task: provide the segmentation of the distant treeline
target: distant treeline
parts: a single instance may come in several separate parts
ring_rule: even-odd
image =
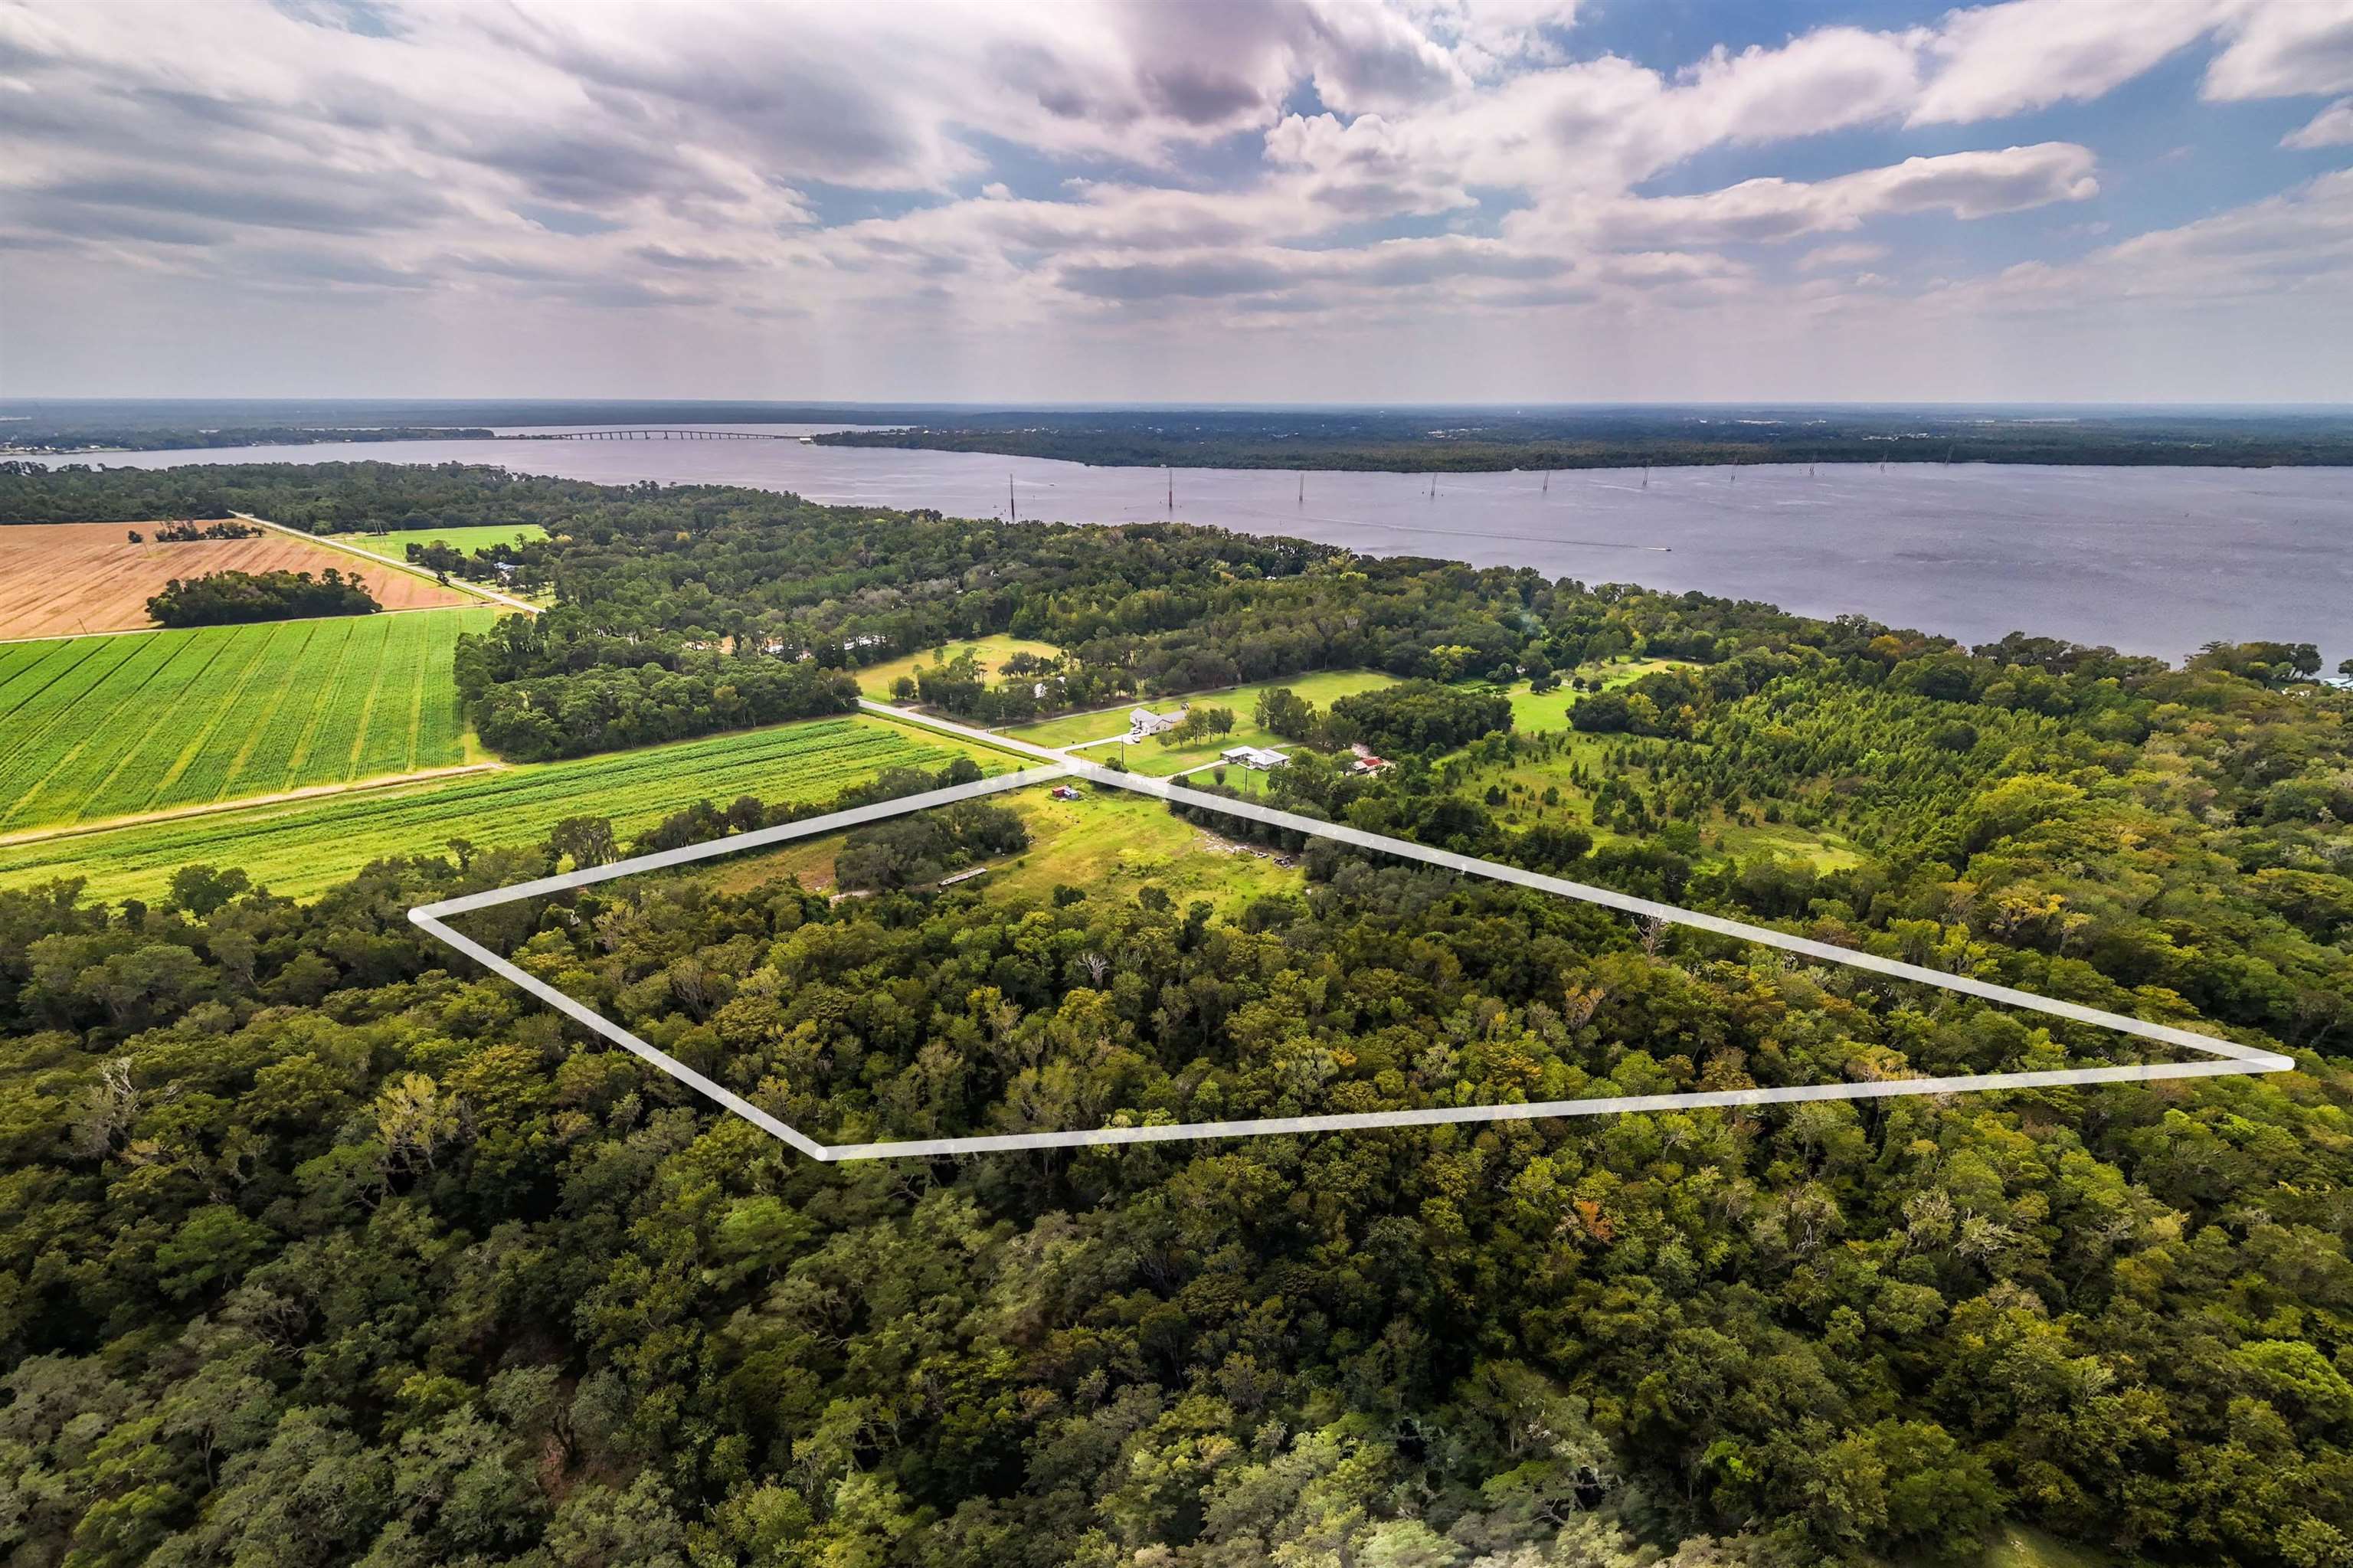
[[[631,504],[656,486],[615,489],[584,482],[519,475],[488,466],[448,463],[431,466],[382,462],[194,464],[155,471],[18,461],[0,461],[0,524],[112,521],[128,517],[218,517],[245,513],[316,534],[382,532],[495,525],[564,527],[575,514]]]
[[[71,453],[114,450],[164,450],[249,446],[432,440],[484,440],[492,438],[493,430],[479,428],[385,427],[349,428],[266,426],[234,429],[90,429],[0,436],[0,446],[17,451]]]
[[[2167,465],[2266,467],[2353,464],[2353,415],[2294,413],[2084,415],[1997,410],[1659,408],[1506,414],[1485,410],[1324,411],[1141,410],[980,413],[901,428],[841,430],[814,437],[821,444],[938,450],[1056,459],[1099,466],[1168,466],[1404,471],[1466,471],[1773,463],[1985,462],[2111,466]]]
[[[190,627],[244,623],[289,619],[374,613],[381,607],[363,580],[329,567],[321,576],[280,570],[256,574],[232,570],[214,573],[192,579],[172,579],[162,592],[148,599],[147,611],[164,627]]]

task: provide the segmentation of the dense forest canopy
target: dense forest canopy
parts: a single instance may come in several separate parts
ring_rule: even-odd
[[[2021,634],[1975,649],[1862,620],[1179,527],[1010,527],[705,487],[607,489],[470,470],[354,466],[0,476],[0,512],[551,524],[564,537],[533,545],[558,605],[462,648],[458,678],[484,714],[675,715],[725,728],[761,679],[837,694],[859,667],[992,632],[1050,647],[994,672],[944,660],[923,701],[987,721],[1345,667],[1399,676],[1376,701],[1267,696],[1250,715],[1296,746],[1265,787],[1285,807],[2292,1053],[2295,1073],[2099,1087],[852,1166],[813,1164],[448,955],[406,922],[409,906],[619,854],[609,823],[575,818],[546,840],[385,863],[307,905],[272,895],[233,866],[189,867],[163,902],[93,905],[71,883],[0,895],[0,1544],[26,1563],[1364,1564],[1493,1568],[1769,1568],[1968,1560],[1999,1520],[2025,1520],[2124,1562],[2332,1568],[2353,1550],[2353,700],[2312,684],[2297,642],[2206,650],[2179,666]],[[640,876],[468,917],[475,937],[786,1119],[845,1139],[1516,1100],[2139,1059],[2115,1036],[1303,841],[1297,889],[1223,908],[1166,893],[939,887],[950,868],[1019,849],[1018,823],[991,805],[867,832],[842,849],[862,897],[828,900],[789,881]],[[827,802],[703,802],[626,848],[664,848],[975,776],[969,762]],[[1734,845],[1760,824],[1849,847],[1821,857]],[[1207,774],[1182,812],[1239,835]],[[1595,696],[1583,683],[1630,655],[1656,666]],[[1364,773],[1346,747],[1372,733],[1393,766]],[[1566,781],[1590,807],[1545,803],[1527,779]],[[1504,668],[1577,685],[1491,687]]]
[[[188,579],[170,579],[164,589],[146,600],[147,612],[162,626],[177,628],[377,612],[382,607],[363,579],[330,566],[315,578],[311,573],[279,570],[254,573],[234,570],[216,571]]]

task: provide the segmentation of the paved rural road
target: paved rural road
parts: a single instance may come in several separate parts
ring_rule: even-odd
[[[231,517],[396,568],[414,575],[427,576],[414,564],[329,537],[311,534],[248,514],[231,513]],[[521,611],[536,616],[541,608],[519,599],[463,579],[448,579],[447,586],[475,594]]]

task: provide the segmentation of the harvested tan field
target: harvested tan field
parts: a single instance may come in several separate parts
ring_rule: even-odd
[[[146,613],[145,601],[173,578],[191,578],[219,571],[306,571],[317,576],[331,567],[363,579],[386,610],[477,604],[481,600],[430,579],[273,531],[251,538],[164,544],[153,543],[153,523],[0,524],[0,640],[149,628],[156,624]],[[126,535],[134,529],[150,539],[132,546]]]

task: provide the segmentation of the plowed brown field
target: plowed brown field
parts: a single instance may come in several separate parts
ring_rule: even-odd
[[[191,578],[219,571],[306,571],[317,576],[331,567],[362,578],[386,610],[480,603],[471,596],[410,573],[272,531],[253,538],[153,544],[153,523],[110,523],[0,525],[0,640],[148,628],[156,624],[146,612],[145,600],[173,578]],[[135,529],[151,542],[132,546],[126,535]]]

